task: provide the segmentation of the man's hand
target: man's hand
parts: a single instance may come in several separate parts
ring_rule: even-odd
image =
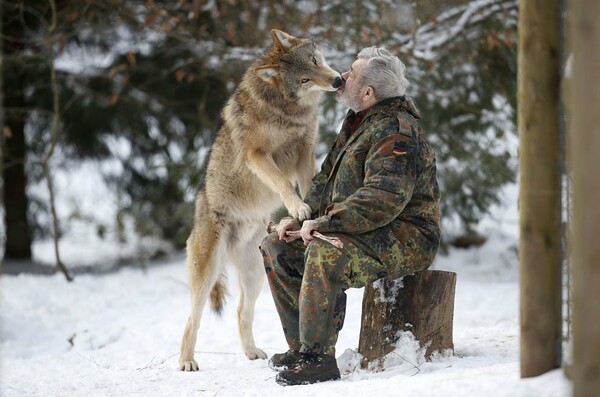
[[[289,231],[300,230],[300,225],[297,219],[291,218],[286,218],[281,220],[275,229],[279,237],[279,239],[288,242],[290,242],[300,237],[298,236],[288,236],[287,233]]]
[[[311,234],[315,231],[317,231],[318,223],[316,220],[305,220],[302,225],[300,232],[302,238],[305,245],[309,245],[307,244],[315,237]]]

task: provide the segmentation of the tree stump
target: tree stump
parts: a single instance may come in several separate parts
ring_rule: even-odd
[[[396,280],[381,279],[370,285],[366,286],[363,299],[361,326],[358,352],[363,356],[361,368],[382,368],[384,356],[393,351],[401,331],[410,331],[419,342],[421,347],[427,346],[425,356],[427,360],[435,350],[453,349],[453,319],[456,273],[443,271],[422,271]]]

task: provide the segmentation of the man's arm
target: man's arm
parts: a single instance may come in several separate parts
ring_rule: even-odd
[[[419,148],[414,138],[405,134],[397,133],[385,137],[372,146],[365,162],[365,174],[363,186],[342,202],[331,204],[325,215],[315,219],[318,223],[317,230],[321,232],[340,232],[357,234],[371,231],[387,224],[399,216],[411,198],[417,178],[417,159],[419,155]]]

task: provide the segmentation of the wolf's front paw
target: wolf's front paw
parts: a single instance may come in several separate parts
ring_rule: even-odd
[[[254,348],[246,349],[245,352],[246,357],[251,360],[260,359],[266,359],[267,357],[266,353],[262,350],[258,348]]]
[[[304,203],[300,203],[302,204],[298,206],[296,210],[291,213],[292,216],[302,222],[303,221],[307,219],[310,219],[311,215],[311,210],[310,206]]]
[[[196,361],[194,360],[190,360],[192,361],[184,361],[180,362],[180,370],[185,372],[189,372],[198,371],[199,367]]]

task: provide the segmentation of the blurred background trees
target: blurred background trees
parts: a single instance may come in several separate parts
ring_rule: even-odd
[[[53,97],[50,72],[56,70],[60,115],[58,144],[50,163],[52,171],[67,173],[92,162],[114,195],[115,211],[98,215],[82,214],[76,207],[60,215],[61,232],[68,233],[72,221],[87,219],[100,238],[110,233],[126,240],[125,223],[130,221],[136,234],[155,236],[182,248],[191,226],[195,191],[202,185],[205,161],[219,124],[219,112],[249,64],[271,43],[270,29],[276,28],[317,41],[334,69],[345,71],[363,46],[382,45],[397,53],[407,66],[408,88],[423,116],[423,126],[438,155],[439,178],[443,193],[443,212],[446,242],[474,231],[482,215],[499,199],[500,188],[516,178],[516,0],[390,1],[372,2],[330,0],[114,1],[81,0],[69,1],[2,1],[2,161],[5,258],[30,258],[32,241],[47,237],[51,229],[48,200],[33,187],[43,179],[41,163],[52,139]],[[319,156],[327,151],[346,111],[338,106],[333,95],[326,95],[322,108]],[[56,14],[56,28],[49,29]]]

